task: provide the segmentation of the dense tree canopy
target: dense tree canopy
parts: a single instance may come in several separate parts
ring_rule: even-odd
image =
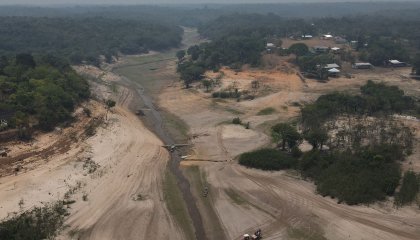
[[[239,164],[249,167],[256,168],[264,170],[278,170],[290,168],[296,165],[297,163],[296,159],[293,158],[287,154],[278,150],[272,149],[262,149],[242,154],[239,158]]]
[[[9,126],[21,128],[33,125],[38,125],[41,129],[50,130],[57,124],[69,119],[73,110],[77,103],[89,97],[89,87],[86,81],[75,73],[69,65],[62,63],[54,57],[48,56],[35,60],[30,54],[20,54],[13,58],[1,57],[0,76],[0,118],[9,121]]]
[[[361,50],[360,59],[363,61],[367,61],[375,65],[379,66],[383,66],[388,60],[395,59],[402,61],[409,62],[410,60],[410,56],[405,48],[400,41],[388,39],[380,38],[378,39],[373,39],[369,41],[368,46],[360,49]]]
[[[325,154],[315,150],[304,155],[301,164],[301,168],[304,174],[314,179],[317,186],[317,190],[320,194],[338,198],[340,202],[341,200],[349,204],[368,203],[378,200],[382,200],[388,195],[392,195],[399,183],[400,175],[400,169],[393,156],[386,155],[386,152],[381,152],[386,146],[375,147],[362,149],[355,153],[349,152],[336,152]]]
[[[303,56],[309,53],[309,49],[307,45],[303,43],[294,43],[296,44],[292,44],[289,48],[289,52],[295,54],[297,56]]]
[[[146,52],[150,50],[160,50],[178,46],[182,38],[182,29],[176,26],[157,22],[112,19],[100,17],[90,18],[47,18],[25,17],[0,17],[0,55],[12,55],[23,52],[29,52],[35,54],[50,54],[64,56],[74,64],[78,64],[84,61],[98,65],[98,57],[101,55],[105,56],[108,61],[120,53],[125,54],[134,54]]]

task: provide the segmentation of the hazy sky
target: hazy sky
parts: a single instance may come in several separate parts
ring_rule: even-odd
[[[37,5],[40,4],[44,5],[47,4],[53,4],[57,5],[66,4],[115,4],[113,5],[122,4],[163,4],[192,3],[270,3],[299,2],[353,2],[368,1],[373,2],[394,1],[392,2],[420,1],[420,0],[0,0],[0,4],[6,5],[23,4]]]

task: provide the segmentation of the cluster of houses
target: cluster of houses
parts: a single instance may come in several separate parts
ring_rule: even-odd
[[[349,41],[343,37],[339,36],[334,36],[330,34],[325,34],[320,36],[320,39],[327,40],[333,40],[337,44],[348,44],[352,48],[356,48],[359,42],[355,41]],[[315,46],[311,49],[313,53],[319,53],[317,54],[328,53],[338,54],[343,50],[338,47],[329,47],[319,45],[321,46]],[[338,77],[341,73],[341,69],[339,65],[335,63],[330,63],[321,67],[328,71],[328,76],[334,77]],[[409,66],[405,63],[395,59],[392,59],[385,62],[383,66],[390,67],[404,67]],[[357,62],[351,65],[353,69],[371,69],[375,66],[368,62]],[[315,38],[310,34],[304,34],[297,37],[293,36],[289,37],[292,39],[301,40],[307,40]],[[274,43],[267,43],[266,48],[267,52],[269,53],[279,49]]]

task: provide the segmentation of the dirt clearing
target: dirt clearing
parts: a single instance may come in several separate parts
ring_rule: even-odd
[[[259,228],[263,229],[265,239],[288,239],[301,237],[319,239],[420,239],[420,210],[413,206],[397,209],[393,207],[392,200],[368,206],[350,206],[339,204],[333,199],[316,195],[314,184],[301,179],[292,171],[266,172],[245,168],[238,165],[234,159],[240,153],[271,144],[267,129],[273,122],[290,120],[299,115],[299,106],[312,101],[322,94],[338,90],[354,92],[369,79],[386,82],[401,87],[409,94],[418,96],[419,82],[401,77],[407,74],[405,68],[392,71],[354,73],[354,78],[332,78],[326,83],[308,79],[302,80],[292,72],[284,73],[277,70],[246,70],[238,73],[228,69],[222,69],[223,73],[220,85],[216,90],[233,86],[241,90],[252,90],[252,81],[259,80],[264,91],[260,91],[254,100],[244,100],[214,99],[199,84],[193,89],[182,89],[181,83],[173,84],[162,91],[159,96],[159,105],[179,117],[189,126],[191,139],[193,146],[190,157],[184,163],[185,167],[197,166],[205,175],[210,190],[209,196],[212,200],[207,207],[214,209],[225,231],[227,239],[240,239],[244,233],[250,233]],[[239,117],[243,123],[250,122],[251,129],[247,129],[243,126],[231,124],[234,117]],[[260,111],[267,108],[275,109],[266,115],[257,115]],[[219,162],[205,161],[187,161],[190,159],[223,160]],[[216,78],[219,73],[210,73],[207,77]],[[410,166],[417,166],[413,157]]]

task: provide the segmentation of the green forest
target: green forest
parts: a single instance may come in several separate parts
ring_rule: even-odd
[[[314,181],[318,193],[324,196],[330,196],[348,204],[370,203],[383,200],[388,196],[396,196],[395,204],[400,205],[411,203],[419,191],[419,179],[415,173],[406,173],[403,178],[401,189],[396,193],[396,189],[400,184],[401,174],[400,163],[412,153],[414,139],[412,129],[392,119],[391,115],[396,113],[403,114],[419,113],[419,101],[407,96],[397,87],[369,81],[361,87],[359,95],[351,95],[343,93],[332,93],[320,96],[313,104],[308,104],[302,108],[300,121],[298,125],[301,131],[297,131],[297,126],[289,123],[280,123],[272,126],[272,137],[278,148],[273,149],[264,149],[242,154],[239,158],[239,163],[245,166],[267,170],[275,170],[293,168],[300,172],[303,177]],[[311,151],[302,153],[297,146],[301,144],[304,139],[313,147]]]
[[[118,54],[135,54],[148,52],[150,50],[162,50],[178,46],[181,42],[183,30],[179,27],[175,25],[166,24],[154,21],[127,20],[106,18],[102,17],[72,18],[16,17],[0,17],[0,55],[13,55],[19,53],[31,53],[35,55],[42,54],[42,55],[49,54],[57,56],[64,57],[73,64],[79,64],[85,61],[90,64],[99,65],[99,56],[105,56],[106,61],[111,62],[114,56],[118,56]]]
[[[78,75],[64,60],[48,55],[34,59],[33,55],[27,54],[19,54],[14,57],[0,57],[0,118],[8,121],[8,128],[16,128],[20,130],[20,137],[25,138],[29,137],[27,131],[32,127],[37,127],[43,130],[51,130],[58,124],[71,119],[71,115],[76,105],[90,96],[89,87],[87,81]]]

